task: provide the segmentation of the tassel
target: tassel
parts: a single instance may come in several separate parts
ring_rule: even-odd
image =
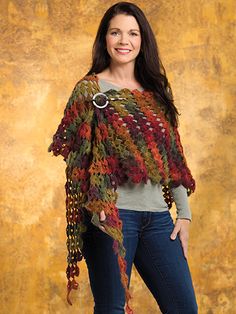
[[[77,290],[79,285],[78,284],[75,280],[75,279],[71,280],[68,280],[67,287],[67,301],[71,306],[72,304],[72,303],[69,296],[72,289]]]
[[[133,310],[130,307],[128,303],[131,298],[131,297],[128,286],[128,277],[126,273],[127,268],[127,264],[125,258],[122,258],[124,257],[118,255],[118,263],[120,268],[121,276],[121,281],[125,291],[126,306],[125,309],[127,314],[134,314]]]
[[[125,312],[128,314],[134,314],[134,312],[129,306],[127,301],[127,304],[125,308]]]

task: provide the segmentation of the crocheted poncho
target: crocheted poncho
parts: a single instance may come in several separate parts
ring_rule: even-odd
[[[79,288],[75,278],[79,273],[78,263],[83,257],[82,251],[83,243],[81,235],[87,230],[84,221],[84,211],[90,212],[92,223],[97,226],[102,225],[105,229],[107,234],[113,238],[113,253],[117,255],[122,284],[125,291],[127,313],[133,313],[128,303],[131,297],[129,290],[125,256],[126,250],[123,244],[122,222],[119,217],[119,211],[116,205],[117,193],[116,188],[129,180],[134,183],[147,182],[148,178],[153,183],[161,183],[164,198],[170,209],[174,200],[171,194],[171,188],[182,184],[187,190],[188,197],[195,189],[195,182],[187,165],[177,127],[172,127],[164,115],[164,109],[154,98],[153,92],[149,91],[131,90],[124,88],[118,91],[112,89],[100,95],[100,91],[97,75],[93,73],[82,78],[75,86],[64,111],[64,115],[58,127],[48,151],[52,151],[55,156],[62,155],[66,163],[66,204],[68,264],[66,272],[68,281],[67,288],[67,301],[72,304],[69,298],[70,290]],[[106,217],[105,222],[99,222],[99,214],[104,209]]]

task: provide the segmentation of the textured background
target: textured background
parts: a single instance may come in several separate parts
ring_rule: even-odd
[[[47,148],[51,141],[51,137],[61,119],[65,104],[75,84],[88,70],[90,63],[90,52],[99,22],[104,12],[115,1],[77,0],[0,0],[0,45],[1,143],[1,168],[0,255],[1,259],[0,272],[0,312],[28,314],[68,313],[91,314],[93,304],[85,263],[81,262],[80,297],[73,292],[73,308],[65,302],[66,285],[65,270],[66,265],[65,208],[64,199],[65,164],[61,157],[56,158],[47,153]],[[145,12],[156,34],[162,59],[174,92],[176,105],[182,114],[180,121],[180,131],[188,163],[197,182],[196,192],[189,198],[193,213],[189,247],[189,262],[199,305],[199,313],[235,313],[236,305],[236,237],[235,188],[235,100],[236,96],[235,23],[236,2],[232,0],[207,0],[150,0],[136,2]],[[153,298],[134,268],[131,281],[132,304],[137,314],[159,313]]]

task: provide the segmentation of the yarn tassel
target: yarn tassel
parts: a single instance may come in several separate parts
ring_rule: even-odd
[[[74,278],[72,280],[68,280],[67,287],[67,301],[71,306],[72,304],[72,303],[70,299],[70,293],[72,289],[77,290],[79,286],[77,282],[76,282]]]
[[[125,312],[128,314],[134,314],[133,310],[129,307],[128,302],[127,303],[127,304],[125,308]]]
[[[126,273],[127,267],[127,263],[125,259],[122,256],[118,255],[118,262],[120,270],[121,277],[121,281],[125,291],[125,295],[126,305],[125,310],[127,314],[134,314],[133,310],[130,308],[129,304],[129,300],[132,298],[129,291],[128,284],[128,277]]]
[[[77,276],[79,276],[79,272],[80,272],[78,265],[76,263],[74,264],[68,265],[67,268],[66,272],[68,281],[67,284],[67,301],[71,306],[72,304],[72,303],[70,299],[70,293],[72,289],[77,290],[79,286],[79,285],[76,281],[74,277]],[[78,260],[78,261],[81,260],[81,255]]]

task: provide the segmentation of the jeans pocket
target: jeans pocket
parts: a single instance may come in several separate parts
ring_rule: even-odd
[[[155,225],[155,230],[158,232],[163,233],[168,232],[172,232],[174,228],[174,223],[171,215],[169,210],[166,211],[153,213],[153,219],[152,224]]]

